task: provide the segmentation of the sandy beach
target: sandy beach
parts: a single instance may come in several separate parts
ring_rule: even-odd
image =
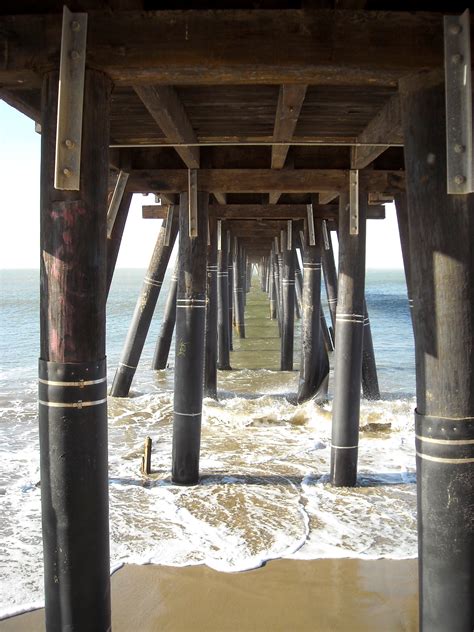
[[[152,565],[126,565],[112,576],[112,619],[114,632],[142,631],[199,632],[263,632],[292,631],[411,632],[418,629],[417,599],[417,561],[331,559],[308,561],[279,560],[270,562],[256,570],[239,573],[220,573],[201,565],[181,568]],[[1,632],[38,632],[44,630],[42,609],[0,622]]]

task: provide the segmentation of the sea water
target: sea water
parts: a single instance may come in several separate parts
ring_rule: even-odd
[[[326,557],[391,558],[400,559],[416,557],[416,494],[413,417],[415,385],[413,339],[404,279],[402,271],[367,271],[366,295],[371,322],[382,400],[375,402],[362,401],[358,485],[351,489],[334,489],[328,483],[333,382],[331,370],[329,401],[322,407],[310,402],[297,406],[290,402],[297,388],[298,373],[279,371],[279,342],[277,324],[268,318],[268,305],[255,276],[246,305],[246,340],[235,339],[231,360],[234,371],[218,372],[219,401],[204,399],[200,486],[188,488],[173,486],[170,481],[173,396],[173,344],[167,371],[152,372],[150,368],[168,286],[165,282],[129,399],[109,399],[109,472],[111,556],[112,569],[126,562],[181,566],[202,563],[227,573],[254,568],[273,558],[313,559]],[[39,344],[39,275],[37,271],[0,271],[1,300],[0,325],[0,616],[43,603],[39,454],[37,424],[37,360]],[[114,374],[144,274],[138,270],[117,270],[107,306],[107,347],[110,384]],[[153,438],[152,475],[145,479],[139,472],[145,436]],[[295,370],[299,360],[299,324],[296,320]]]

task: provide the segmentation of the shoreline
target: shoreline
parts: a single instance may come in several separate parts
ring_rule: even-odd
[[[181,567],[125,564],[112,575],[112,624],[114,632],[166,630],[170,632],[235,632],[319,631],[379,632],[385,630],[415,632],[418,628],[418,584],[416,559],[398,560],[383,559],[375,560],[337,558],[305,561],[280,559],[271,561],[258,569],[234,573],[222,573],[202,565]],[[0,631],[5,632],[40,632],[44,631],[43,608],[0,620]]]

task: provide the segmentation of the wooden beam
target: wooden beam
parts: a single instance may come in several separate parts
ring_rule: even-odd
[[[134,86],[135,91],[153,118],[171,143],[197,143],[197,139],[184,107],[175,90],[170,86],[138,86]],[[200,167],[200,150],[198,146],[174,146],[176,150],[188,168],[193,169]]]
[[[295,220],[307,218],[307,205],[301,204],[256,205],[252,204],[214,204],[209,206],[209,216],[215,216],[226,221],[233,221],[237,220],[251,222],[256,222],[276,220],[285,221],[289,219]],[[169,207],[165,205],[142,205],[142,218],[147,219],[166,219]],[[314,217],[331,220],[338,218],[338,205],[329,204],[327,205],[313,205]],[[381,205],[371,205],[368,210],[367,219],[385,219],[385,207]]]
[[[327,204],[338,198],[339,194],[338,192],[331,191],[329,192],[320,192],[319,195],[319,203],[322,204]]]
[[[34,121],[39,124],[41,123],[41,115],[40,108],[33,105],[28,101],[20,91],[0,89],[0,99],[6,102],[6,103]]]
[[[306,93],[307,85],[281,85],[280,89],[275,119],[273,139],[276,143],[281,143],[288,142],[292,139],[301,110]],[[274,169],[283,169],[287,155],[289,149],[289,145],[272,145],[271,167]]]
[[[289,193],[302,193],[326,191],[346,191],[349,187],[349,170],[329,169],[330,170],[314,169],[277,170],[267,169],[200,169],[199,174],[199,182],[200,190],[212,192],[214,191],[242,193],[264,193],[270,190],[277,190]],[[187,190],[187,170],[134,170],[130,173],[129,188],[135,192],[178,192]],[[365,190],[387,193],[396,193],[405,189],[405,175],[403,171],[367,170],[360,173],[360,187]]]
[[[333,10],[227,10],[112,11],[89,11],[87,64],[103,71],[118,85],[265,84],[374,85],[395,87],[399,78],[420,69],[443,67],[443,13]],[[38,86],[44,72],[59,65],[61,14],[44,14],[36,15],[0,16],[0,47],[2,51],[0,82],[3,86]]]
[[[214,197],[216,200],[218,204],[226,204],[226,194],[221,192],[213,192]],[[212,204],[211,207],[209,208],[212,208]]]
[[[376,143],[375,145],[355,146],[351,148],[351,169],[362,169],[367,166],[387,149],[392,144],[403,144],[403,136],[401,124],[401,119],[400,100],[398,94],[391,97],[386,104],[370,122],[364,130],[358,137],[357,142],[362,143]],[[387,143],[382,146],[378,143]]]

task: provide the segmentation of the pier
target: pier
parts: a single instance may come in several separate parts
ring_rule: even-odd
[[[161,3],[145,0],[76,1],[70,4],[5,0],[0,8],[0,98],[31,118],[41,135],[39,417],[46,630],[111,630],[107,424],[107,397],[128,398],[168,267],[175,269],[151,372],[166,367],[173,334],[175,339],[173,433],[171,483],[180,486],[199,486],[202,398],[219,399],[218,370],[233,372],[233,350],[251,342],[252,325],[245,320],[251,282],[267,295],[269,320],[280,341],[279,370],[294,371],[295,323],[301,330],[296,403],[327,400],[330,354],[334,364],[330,485],[349,488],[357,485],[361,397],[376,401],[380,395],[365,289],[366,223],[385,220],[385,203],[395,200],[415,339],[417,404],[414,416],[417,462],[420,631],[471,632],[474,626],[474,395],[474,183],[471,75],[471,17],[442,2],[427,11],[403,2],[395,12],[391,2],[298,0],[236,1],[231,8],[216,8],[214,3]],[[155,194],[156,203],[143,205],[143,222],[162,222],[111,387],[107,390],[105,325],[106,303],[133,194]],[[338,242],[337,267],[332,248]]]

